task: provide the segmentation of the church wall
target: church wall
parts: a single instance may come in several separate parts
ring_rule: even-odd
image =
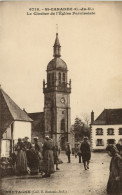
[[[63,93],[57,93],[56,96],[56,106],[58,107],[67,108],[65,107],[70,107],[70,95],[62,92]],[[64,98],[65,100],[65,102],[63,103],[61,103],[61,98]]]
[[[41,142],[45,141],[44,140],[44,130],[45,132],[44,125],[44,112],[39,112],[41,113],[36,112],[38,113],[28,113],[29,117],[34,121],[32,121],[32,125],[31,138],[33,144],[34,140],[34,137],[38,137],[38,141]]]

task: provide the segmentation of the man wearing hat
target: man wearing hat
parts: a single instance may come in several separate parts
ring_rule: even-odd
[[[77,148],[78,152],[77,150],[77,154],[79,158],[79,163],[81,163],[81,158],[82,156],[80,146],[81,148],[81,143],[83,142],[79,142]]]
[[[91,157],[90,145],[89,145],[88,141],[88,137],[84,137],[83,142],[81,144],[81,148],[80,146],[82,156],[83,164],[84,164],[84,168],[85,170],[89,169],[89,161]]]
[[[71,151],[71,147],[69,142],[67,142],[66,149],[66,154],[68,158],[68,163],[70,163],[71,162],[70,157]]]

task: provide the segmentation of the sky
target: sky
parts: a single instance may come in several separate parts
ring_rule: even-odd
[[[61,48],[61,58],[66,62],[68,69],[68,79],[72,79],[72,91],[70,96],[71,102],[71,122],[73,123],[76,116],[82,118],[85,112],[89,117],[92,110],[95,112],[95,119],[106,108],[122,108],[122,21],[122,2],[0,2],[0,83],[3,90],[23,109],[24,107],[27,112],[42,112],[44,107],[43,78],[46,80],[46,69],[48,64],[53,58],[53,47],[56,35],[56,24],[58,24],[58,31]],[[48,13],[44,8],[75,8],[79,9],[88,8],[94,8],[95,15],[73,15],[72,10],[70,15],[50,15],[51,11],[49,11],[49,15],[33,15],[34,12],[39,13],[43,12]],[[38,8],[42,11],[30,11],[29,8]],[[27,15],[27,12],[32,13],[32,15]],[[78,10],[77,12],[83,12]],[[53,13],[57,13],[54,10]]]

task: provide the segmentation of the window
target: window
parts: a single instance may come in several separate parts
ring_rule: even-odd
[[[59,71],[59,86],[61,83],[61,73]]]
[[[108,128],[107,131],[107,135],[114,135],[114,129],[112,128]]]
[[[63,84],[65,84],[65,73],[63,73]]]
[[[119,128],[119,135],[122,135],[122,128]]]
[[[54,73],[52,73],[52,84],[54,87]]]
[[[103,135],[103,129],[101,128],[97,128],[96,131],[96,135]]]
[[[63,118],[61,121],[61,130],[64,131],[65,131],[65,120]]]
[[[96,147],[97,146],[104,146],[103,140],[101,139],[97,139]]]
[[[115,144],[115,139],[108,139],[107,142],[109,144]]]
[[[47,79],[48,86],[50,86],[50,74],[48,72]]]
[[[9,157],[10,156],[11,146],[11,141],[9,140],[2,140],[2,142],[1,146],[2,144],[1,149],[1,156],[4,157]]]
[[[53,75],[49,74],[49,86],[53,85],[52,84],[52,76]]]

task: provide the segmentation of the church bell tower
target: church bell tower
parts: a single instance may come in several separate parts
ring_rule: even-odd
[[[47,82],[43,81],[44,104],[44,111],[45,135],[49,135],[51,137],[56,141],[60,142],[61,148],[64,149],[65,145],[69,138],[71,123],[71,114],[70,103],[71,83],[71,79],[68,83],[67,72],[68,72],[66,63],[60,58],[61,56],[61,47],[58,36],[58,33],[56,33],[56,37],[55,42],[53,48],[53,56],[54,58],[48,63],[47,68]]]

